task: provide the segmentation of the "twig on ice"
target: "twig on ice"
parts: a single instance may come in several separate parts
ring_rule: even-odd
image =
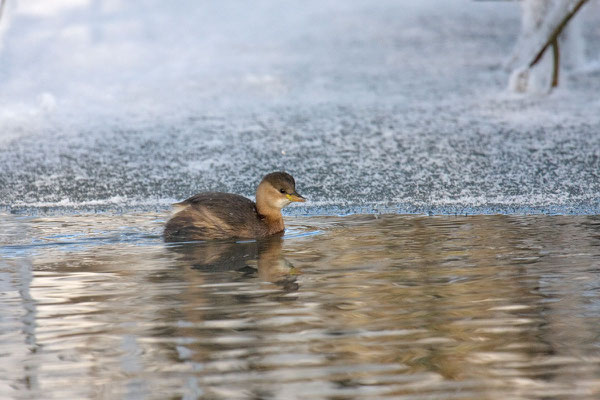
[[[0,21],[1,23],[4,8],[5,6],[6,0],[0,0]]]
[[[588,0],[579,0],[573,8],[561,21],[554,29],[545,43],[530,63],[528,68],[531,68],[538,63],[549,46],[552,46],[553,50],[553,68],[552,87],[558,86],[559,66],[560,58],[558,40],[558,36],[560,35],[567,24],[578,11]]]
[[[553,88],[558,86],[559,71],[560,59],[560,54],[559,49],[558,38],[555,38],[552,43],[553,55],[553,67],[552,80],[551,87]]]
[[[548,39],[544,45],[541,49],[536,55],[529,65],[530,68],[534,66],[540,60],[543,55],[545,51],[557,38],[570,20],[577,12],[588,0],[579,0],[573,9],[567,14],[550,35]]]

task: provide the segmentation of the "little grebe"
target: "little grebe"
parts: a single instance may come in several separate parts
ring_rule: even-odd
[[[284,224],[281,209],[293,202],[304,202],[305,198],[296,192],[294,177],[284,172],[274,172],[265,176],[257,187],[256,194],[256,203],[242,196],[228,193],[215,192],[199,193],[179,203],[174,204],[175,213],[165,226],[164,236],[166,241],[220,239],[237,238],[262,238],[284,231]]]

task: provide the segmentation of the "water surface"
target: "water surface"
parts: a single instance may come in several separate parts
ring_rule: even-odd
[[[242,399],[592,399],[600,397],[600,218],[592,216],[500,216],[430,217],[402,215],[288,218],[286,237],[261,242],[164,244],[159,235],[166,215],[145,213],[122,215],[0,216],[0,398],[19,399],[173,398]]]

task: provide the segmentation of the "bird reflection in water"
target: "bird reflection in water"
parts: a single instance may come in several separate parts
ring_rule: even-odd
[[[293,291],[298,289],[296,278],[299,272],[282,254],[283,233],[260,239],[244,241],[232,241],[181,242],[173,245],[169,248],[180,255],[179,261],[191,266],[193,269],[208,273],[213,272],[239,272],[245,278],[253,278],[257,277],[262,281],[274,283],[287,291]]]

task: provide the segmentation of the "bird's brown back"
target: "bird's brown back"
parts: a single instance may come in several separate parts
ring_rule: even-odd
[[[255,238],[264,237],[269,234],[269,228],[263,217],[258,214],[255,203],[245,197],[235,194],[216,192],[209,192],[195,195],[182,202],[175,204],[180,210],[167,222],[164,235],[167,240],[194,240],[240,238]]]

